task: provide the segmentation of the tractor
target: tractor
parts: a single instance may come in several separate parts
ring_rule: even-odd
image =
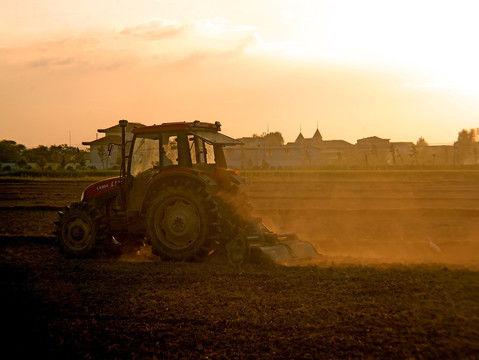
[[[213,254],[218,254],[232,264],[243,264],[253,257],[264,256],[277,262],[286,262],[292,259],[311,258],[319,255],[310,243],[299,240],[294,233],[278,234],[272,232],[263,225],[260,219],[253,217],[247,199],[239,187],[244,181],[235,170],[228,169],[223,147],[242,143],[221,133],[221,124],[196,121],[167,123],[159,125],[137,127],[132,130],[133,140],[126,141],[127,120],[119,120],[122,133],[122,144],[110,144],[109,149],[113,146],[121,146],[121,166],[119,176],[103,180],[88,186],[83,192],[79,202],[74,203],[60,211],[56,227],[56,237],[61,250],[67,255],[75,257],[86,256],[99,249],[115,248],[133,238],[140,238],[151,244],[152,251],[163,260],[193,261],[202,260]]]

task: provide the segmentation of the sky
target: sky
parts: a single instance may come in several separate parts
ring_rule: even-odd
[[[479,127],[479,2],[474,0],[435,1],[423,0],[242,0],[236,1],[210,0],[1,0],[0,5],[0,139],[10,139],[29,147],[65,144],[81,147],[81,142],[95,140],[98,129],[116,125],[121,118],[149,125],[175,121],[221,121],[224,134],[240,137],[272,131],[281,131],[286,142],[295,140],[300,131],[308,138],[318,128],[325,140],[342,139],[353,143],[364,137],[377,136],[395,141],[415,141],[423,136],[429,144],[452,144],[461,130]]]

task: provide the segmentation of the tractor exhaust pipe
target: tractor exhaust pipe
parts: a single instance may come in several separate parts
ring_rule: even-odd
[[[128,121],[123,119],[119,121],[119,124],[121,128],[122,137],[121,148],[121,169],[120,178],[123,179],[123,178],[126,174],[126,128],[128,125]]]

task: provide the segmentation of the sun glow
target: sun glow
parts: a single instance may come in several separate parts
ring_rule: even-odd
[[[71,130],[77,143],[90,138],[92,131],[118,117],[149,123],[157,121],[182,121],[193,118],[221,120],[237,137],[262,132],[267,123],[293,141],[301,124],[306,134],[318,126],[325,137],[355,141],[358,137],[374,135],[401,140],[414,140],[423,135],[430,143],[451,143],[462,128],[476,128],[479,115],[479,49],[477,45],[479,2],[468,0],[361,0],[271,0],[232,2],[220,0],[138,0],[134,2],[111,0],[61,0],[44,0],[30,3],[6,1],[0,4],[0,94],[3,101],[0,111],[2,136],[29,144],[65,143],[65,135]],[[44,132],[41,127],[60,130]]]
[[[419,72],[427,76],[434,77],[441,87],[474,91],[479,90],[479,47],[475,45],[479,27],[476,16],[479,12],[479,3],[475,5],[465,1],[404,1],[392,3],[379,0],[351,1],[300,2],[301,6],[281,11],[282,25],[275,33],[264,35],[260,33],[260,41],[255,50],[268,52],[298,59],[360,65],[367,64],[372,67],[393,66]]]

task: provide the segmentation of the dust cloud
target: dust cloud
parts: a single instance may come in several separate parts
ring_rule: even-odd
[[[247,193],[257,215],[261,217],[267,227],[276,232],[296,232],[301,240],[309,241],[322,256],[318,259],[317,264],[345,263],[358,264],[444,264],[479,268],[479,241],[477,237],[477,226],[479,215],[479,190],[474,182],[478,179],[457,178],[457,174],[452,173],[408,174],[390,172],[359,176],[352,174],[346,177],[298,176],[279,179],[274,177],[255,179],[247,184]]]

